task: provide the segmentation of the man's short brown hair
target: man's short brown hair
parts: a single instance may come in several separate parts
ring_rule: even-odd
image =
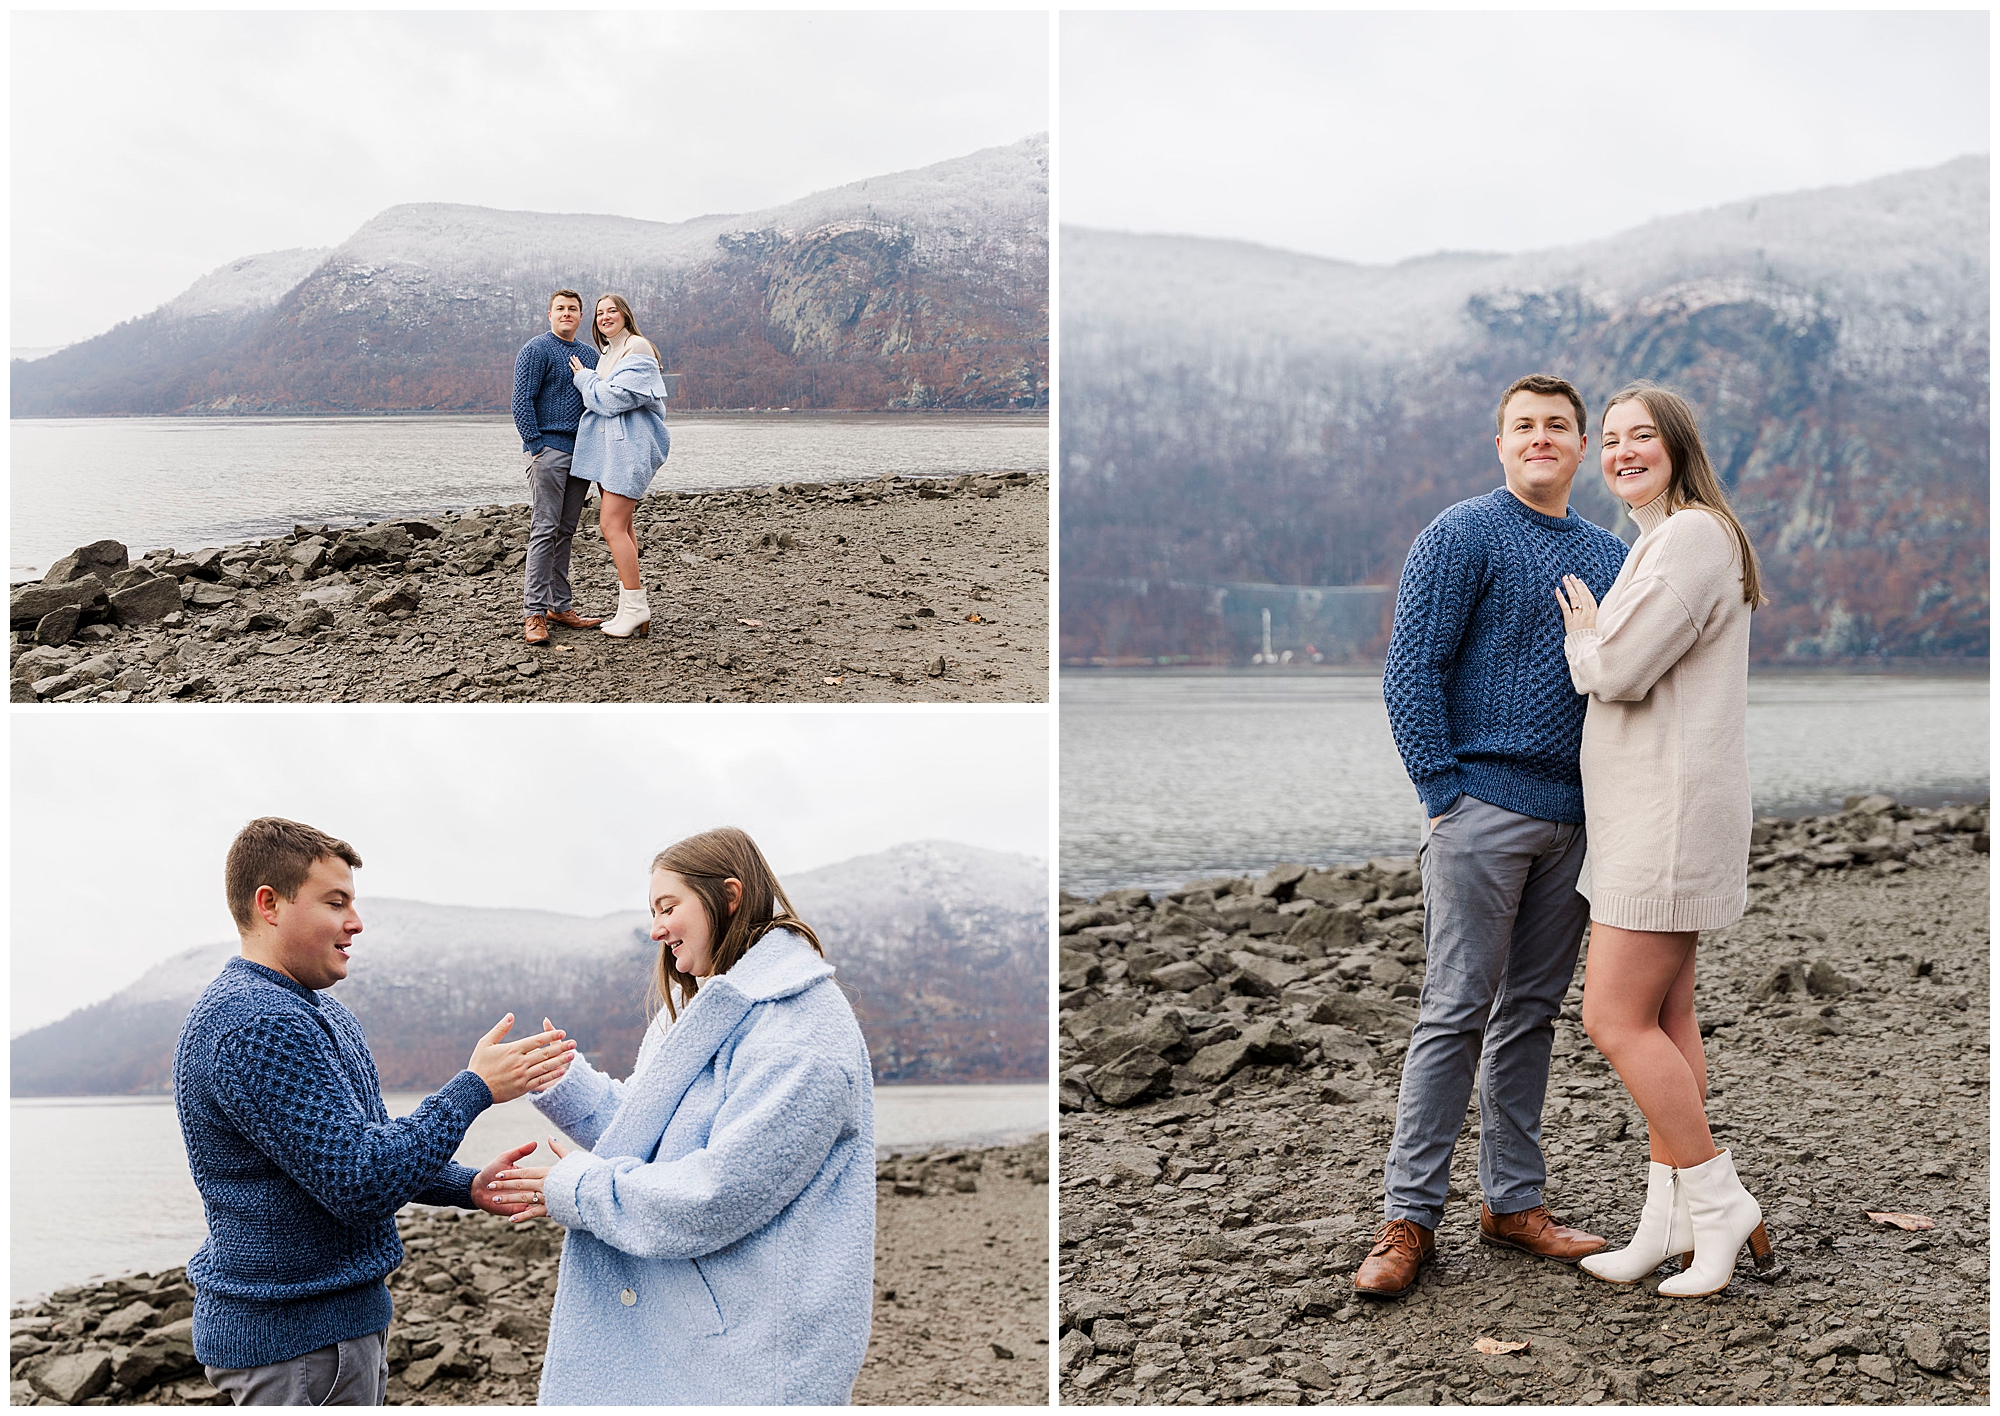
[[[314,863],[322,859],[338,859],[357,869],[363,862],[352,846],[305,824],[270,816],[251,821],[239,832],[228,852],[225,869],[225,892],[230,911],[239,928],[250,929],[255,921],[255,894],[266,885],[287,901],[295,899]]]
[[[560,289],[551,294],[545,309],[552,309],[554,303],[557,299],[566,297],[576,302],[580,311],[583,303],[579,292],[569,289]]]
[[[1566,397],[1576,410],[1578,433],[1587,433],[1588,421],[1584,401],[1575,387],[1568,381],[1559,377],[1538,373],[1519,378],[1503,392],[1496,413],[1496,431],[1504,431],[1506,406],[1514,395],[1521,392]]]

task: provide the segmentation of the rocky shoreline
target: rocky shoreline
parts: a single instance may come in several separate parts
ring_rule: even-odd
[[[548,646],[524,643],[520,599],[529,518],[525,503],[343,527],[299,525],[288,535],[195,551],[155,550],[136,560],[115,540],[83,546],[10,595],[12,702],[449,702],[1046,701],[1048,695],[1049,479],[1046,473],[1016,473],[834,484],[786,483],[758,490],[647,496],[635,517],[653,617],[649,638],[624,640],[554,626]],[[572,577],[579,613],[607,615],[617,602],[615,572],[596,529],[594,500],[575,539]]]
[[[854,1393],[857,1404],[1046,1404],[1048,1388],[1048,1144],[1044,1136],[1016,1146],[887,1155],[878,1160],[876,1304],[870,1347]],[[409,1206],[397,1216],[407,1258],[388,1280],[398,1311],[389,1331],[389,1405],[533,1405],[556,1282],[562,1230],[544,1220],[517,1227],[480,1212]],[[12,1311],[10,1405],[227,1405],[229,1399],[210,1386],[192,1352],[192,1291],[181,1268],[65,1289]]]
[[[1458,1145],[1438,1256],[1402,1301],[1361,1301],[1350,1282],[1380,1220],[1382,1166],[1424,962],[1420,886],[1414,857],[1325,870],[1283,865],[1258,879],[1204,879],[1155,900],[1142,890],[1061,900],[1060,1400],[1104,1404],[1988,1403],[1989,814],[1987,806],[1921,811],[1871,795],[1826,816],[1756,823],[1746,917],[1702,939],[1697,1006],[1709,1043],[1713,1129],[1762,1203],[1781,1269],[1763,1278],[1744,1265],[1723,1295],[1679,1302],[1594,1281],[1575,1269],[1477,1244],[1476,1117]],[[1551,1207],[1565,1220],[1625,1242],[1644,1183],[1644,1121],[1580,1027],[1582,962],[1558,1027],[1545,1127]],[[1935,1227],[1906,1230],[1866,1212],[1924,1216]],[[1486,1354],[1480,1340],[1523,1345]]]

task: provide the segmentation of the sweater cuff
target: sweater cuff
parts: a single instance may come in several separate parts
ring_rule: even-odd
[[[470,1209],[477,1207],[471,1196],[471,1187],[478,1174],[474,1169],[454,1161],[449,1161],[427,1188],[413,1198],[416,1203],[432,1205],[447,1205]]]
[[[590,1151],[576,1150],[558,1161],[544,1179],[544,1204],[550,1218],[567,1229],[583,1227],[580,1209],[579,1192],[583,1177],[593,1167],[601,1163]]]
[[[492,1093],[485,1082],[470,1069],[461,1071],[436,1094],[445,1098],[464,1116],[468,1123],[494,1104]]]
[[[1418,794],[1425,808],[1427,816],[1431,818],[1441,817],[1464,792],[1459,773],[1454,770],[1429,779],[1417,785]]]

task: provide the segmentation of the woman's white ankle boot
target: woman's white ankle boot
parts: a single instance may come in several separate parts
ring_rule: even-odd
[[[600,626],[601,632],[614,637],[625,638],[637,633],[641,638],[649,635],[650,612],[644,587],[630,590],[621,587],[616,615]]]
[[[1658,1291],[1665,1296],[1703,1296],[1721,1291],[1731,1281],[1738,1252],[1748,1243],[1756,1268],[1769,1269],[1775,1264],[1758,1202],[1745,1190],[1735,1172],[1731,1152],[1725,1150],[1701,1165],[1676,1171],[1676,1182],[1686,1192],[1694,1243],[1694,1261],[1686,1271],[1663,1282]]]
[[[1686,1192],[1676,1184],[1674,1168],[1659,1162],[1649,1162],[1646,1199],[1633,1237],[1627,1247],[1618,1251],[1601,1251],[1583,1257],[1579,1266],[1593,1277],[1615,1284],[1634,1284],[1651,1274],[1663,1261],[1677,1254],[1690,1254],[1694,1248]]]

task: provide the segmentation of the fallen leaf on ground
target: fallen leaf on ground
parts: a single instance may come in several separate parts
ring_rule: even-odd
[[[981,623],[985,622],[982,616],[977,613],[971,613],[966,616],[966,622],[971,623]]]
[[[839,677],[823,677],[822,680],[823,685],[830,686],[838,686],[843,683],[843,678]]]
[[[1480,1337],[1474,1345],[1478,1351],[1486,1355],[1498,1355],[1527,1349],[1530,1345],[1528,1341],[1503,1341],[1488,1337]]]
[[[1871,1220],[1880,1223],[1888,1224],[1907,1231],[1918,1231],[1935,1229],[1934,1221],[1928,1217],[1910,1213],[1865,1211],[1866,1216]]]
[[[745,626],[752,627],[763,627],[763,621],[758,619],[739,619],[738,623]]]

